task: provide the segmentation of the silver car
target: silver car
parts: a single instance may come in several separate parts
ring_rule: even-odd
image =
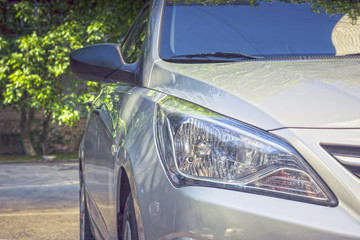
[[[360,239],[360,22],[347,14],[326,14],[322,9],[302,3],[296,4],[290,1],[244,1],[154,0],[146,5],[127,34],[121,46],[114,44],[102,44],[85,47],[71,53],[71,69],[79,79],[102,82],[102,90],[92,103],[87,128],[80,147],[80,211],[81,239],[198,239],[277,239]]]

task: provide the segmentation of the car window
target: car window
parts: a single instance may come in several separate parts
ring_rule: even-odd
[[[140,52],[143,46],[146,34],[147,26],[149,19],[149,11],[150,13],[149,7],[145,7],[147,8],[144,8],[141,14],[137,17],[136,21],[130,31],[122,46],[122,54],[125,62],[129,63],[133,63],[137,61],[139,57]]]
[[[164,13],[161,44],[161,55],[162,59],[191,54],[224,52],[231,53],[242,53],[248,55],[268,58],[281,57],[327,56],[332,56],[359,53],[359,48],[360,23],[353,24],[346,14],[327,14],[321,9],[316,13],[309,3],[296,4],[285,1],[258,1],[259,5],[255,7],[248,1],[240,1],[230,4],[208,4],[208,5],[181,3],[177,1],[168,1]]]

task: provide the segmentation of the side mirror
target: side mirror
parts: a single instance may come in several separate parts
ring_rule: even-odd
[[[134,64],[126,64],[122,58],[120,46],[117,44],[98,44],[89,46],[76,50],[70,54],[70,63],[71,69],[75,76],[80,79],[88,81],[103,82],[124,82],[128,83],[135,84],[135,70],[136,68]]]

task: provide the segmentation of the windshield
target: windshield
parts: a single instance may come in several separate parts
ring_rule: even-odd
[[[179,56],[183,57],[192,54],[225,52],[230,53],[238,53],[266,58],[304,56],[333,56],[360,53],[360,25],[344,14],[326,14],[320,8],[318,12],[313,10],[309,4],[299,4],[279,2],[268,2],[258,1],[259,6],[253,6],[246,1],[239,1],[235,4],[213,5],[207,6],[199,4],[184,5],[175,0],[166,4],[163,20],[161,43],[161,58],[167,59]]]

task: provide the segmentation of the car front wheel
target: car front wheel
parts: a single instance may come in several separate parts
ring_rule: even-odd
[[[133,201],[132,194],[130,193],[126,201],[122,222],[122,240],[138,240],[138,234],[135,213]]]
[[[80,179],[80,190],[79,194],[80,208],[80,240],[92,240],[94,239],[91,231],[90,226],[89,218],[86,204],[85,189],[83,182]]]

